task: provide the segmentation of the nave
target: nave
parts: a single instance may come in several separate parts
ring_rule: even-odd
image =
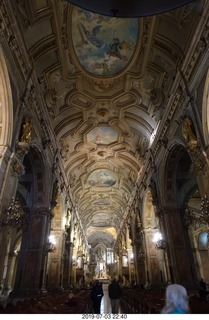
[[[148,17],[121,18],[100,16],[77,7],[65,0],[0,0],[0,280],[0,304],[2,313],[92,313],[90,287],[95,278],[107,281],[116,276],[123,288],[120,313],[159,313],[164,301],[164,291],[168,283],[178,283],[189,290],[194,312],[209,306],[200,304],[196,295],[201,277],[209,285],[209,70],[209,0],[192,0],[186,5],[170,11]],[[110,312],[106,294],[102,303],[102,312]],[[75,296],[67,303],[70,292]],[[141,290],[134,287],[151,289]]]
[[[101,314],[109,314],[111,313],[111,309],[110,300],[108,294],[108,284],[106,283],[104,283],[102,287],[103,289],[104,295],[101,302]]]
[[[35,297],[16,301],[16,304],[8,303],[5,307],[1,306],[0,311],[1,314],[94,314],[91,299],[91,288],[84,288],[82,289],[74,289],[69,291],[52,293],[45,293],[45,295]],[[151,289],[145,289],[122,287],[122,296],[120,300],[120,305],[119,314],[160,314],[165,302],[165,288],[159,289],[155,288]],[[196,291],[188,291],[189,299],[189,303],[191,314],[209,314],[209,302],[201,302]],[[108,296],[108,284],[104,282],[103,286],[104,296],[101,302],[101,314],[111,314],[111,309],[110,300]],[[69,299],[70,295],[72,299]]]

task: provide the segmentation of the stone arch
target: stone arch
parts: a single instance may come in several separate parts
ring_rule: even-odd
[[[202,114],[203,134],[204,136],[205,143],[208,147],[209,143],[209,70],[208,70],[206,78],[206,80],[204,88],[203,97]]]
[[[10,83],[8,71],[6,65],[6,63],[2,49],[0,47],[0,145],[4,146],[9,145],[11,145],[12,138],[13,120],[12,98],[11,88]]]
[[[19,230],[12,239],[11,245],[8,258],[9,261],[8,262],[7,279],[6,279],[8,294],[14,286],[16,275],[17,265],[19,256],[20,246],[21,246],[22,232],[23,231]]]
[[[18,254],[19,257],[17,265],[16,277],[12,293],[14,297],[24,293],[26,289],[32,292],[40,290],[41,285],[46,285],[45,281],[47,269],[45,259],[50,231],[52,213],[50,209],[51,189],[51,178],[49,168],[48,169],[40,151],[36,145],[31,145],[23,160],[23,165],[25,172],[22,176],[19,177],[16,193],[16,197],[18,197],[27,208],[28,218],[20,231],[20,250]],[[36,277],[31,278],[29,274],[33,273]]]
[[[208,266],[208,254],[209,238],[209,234],[208,230],[202,230],[198,235],[198,244],[197,248],[199,252],[200,265],[202,266],[201,275],[207,282],[209,278],[209,271],[207,267],[205,266]]]
[[[163,196],[164,205],[168,205],[174,203],[181,207],[186,198],[188,198],[190,194],[194,191],[195,185],[197,185],[196,177],[192,174],[191,169],[192,162],[191,158],[189,154],[183,145],[179,144],[173,145],[168,154],[165,163],[164,177]]]
[[[209,234],[207,231],[203,231],[199,233],[198,238],[198,249],[201,250],[206,250],[206,251],[208,250]]]
[[[180,143],[174,143],[171,147],[166,158],[165,163],[163,186],[163,195],[162,199],[163,211],[163,216],[167,237],[169,244],[168,256],[169,262],[169,268],[172,281],[179,281],[186,284],[184,285],[195,283],[197,280],[197,276],[192,249],[192,244],[189,235],[187,227],[185,223],[185,211],[188,200],[194,192],[194,190],[198,189],[198,183],[196,177],[193,172],[192,167],[193,164],[190,155],[185,147]],[[186,274],[184,271],[188,269],[191,271]]]
[[[18,186],[18,190],[22,195],[26,202],[28,207],[39,206],[41,207],[49,205],[49,201],[51,192],[50,185],[50,180],[47,174],[47,167],[45,164],[41,154],[39,150],[34,146],[32,146],[29,151],[25,156],[23,162],[24,168],[26,173],[20,177]]]

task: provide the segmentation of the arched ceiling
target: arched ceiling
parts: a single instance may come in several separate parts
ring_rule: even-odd
[[[166,107],[165,103],[178,65],[190,39],[193,25],[198,13],[196,9],[197,2],[161,15],[130,20],[106,17],[84,11],[65,1],[36,0],[23,2],[18,1],[15,8],[26,47],[33,62],[35,70],[45,102],[51,126],[58,144],[60,153],[75,203],[89,243],[95,245],[101,240],[111,247],[127,210],[127,206],[136,187],[136,183],[143,167],[143,160],[154,139],[159,122]]]

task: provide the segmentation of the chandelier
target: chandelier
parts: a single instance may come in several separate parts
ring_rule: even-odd
[[[12,197],[12,200],[10,205],[5,211],[3,219],[1,222],[1,226],[4,227],[8,226],[13,228],[17,228],[21,226],[29,220],[29,215],[26,207],[22,205],[22,204],[18,198],[16,198]]]
[[[200,209],[190,208],[189,207],[189,206],[186,207],[185,212],[184,219],[186,226],[189,226],[191,224],[199,224],[197,225],[209,224],[209,201],[206,195],[204,195],[201,199]]]
[[[131,0],[127,1],[121,0],[106,0],[102,1],[94,0],[67,0],[71,3],[86,10],[103,15],[110,16],[123,17],[125,18],[149,16],[154,15],[172,10],[185,5],[195,0],[146,0],[142,1],[138,0]]]

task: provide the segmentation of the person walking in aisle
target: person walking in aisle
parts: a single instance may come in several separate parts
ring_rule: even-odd
[[[100,314],[101,301],[103,296],[104,296],[103,289],[102,290],[102,285],[100,284],[98,280],[96,280],[93,285],[93,287],[91,293],[91,297],[93,305],[93,309],[95,314]]]
[[[122,293],[121,288],[117,280],[115,279],[114,278],[110,284],[109,283],[108,290],[108,294],[110,299],[112,311],[112,314],[118,314],[119,311],[120,299]]]

